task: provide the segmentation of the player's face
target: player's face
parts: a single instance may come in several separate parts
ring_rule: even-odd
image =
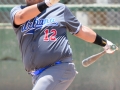
[[[43,1],[45,0],[25,0],[26,4],[29,5],[37,4],[38,3]]]

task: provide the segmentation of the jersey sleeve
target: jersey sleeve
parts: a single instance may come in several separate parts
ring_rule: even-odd
[[[10,21],[12,25],[14,28],[18,28],[19,26],[14,24],[14,18],[16,13],[20,10],[21,10],[21,6],[17,6],[13,8],[10,13]]]
[[[64,16],[65,22],[68,29],[71,34],[75,34],[79,32],[78,31],[80,30],[80,28],[82,25],[71,12],[67,7],[65,7]]]

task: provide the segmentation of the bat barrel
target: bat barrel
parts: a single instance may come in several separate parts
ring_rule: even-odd
[[[82,65],[85,67],[87,67],[91,64],[89,63],[88,62],[88,61],[84,59],[82,62]]]
[[[87,67],[96,61],[102,56],[106,53],[106,51],[102,51],[102,52],[95,54],[87,58],[82,61],[82,65],[85,67]]]

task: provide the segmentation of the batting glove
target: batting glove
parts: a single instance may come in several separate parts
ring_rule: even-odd
[[[107,53],[111,54],[111,53],[115,52],[118,48],[116,45],[111,42],[112,41],[107,40],[107,44],[103,47],[106,52]]]
[[[51,6],[59,2],[61,0],[45,0],[45,3],[48,4],[46,5],[50,7]]]

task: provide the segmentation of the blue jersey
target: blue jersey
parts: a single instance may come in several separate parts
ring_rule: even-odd
[[[70,11],[64,4],[58,3],[48,8],[41,13],[33,19],[29,20],[23,24],[18,27],[15,27],[14,22],[13,24],[15,14],[20,10],[25,8],[25,6],[17,6],[12,9],[10,14],[11,18],[11,22],[13,26],[15,33],[16,33],[19,44],[20,50],[21,50],[22,58],[24,64],[27,71],[31,71],[31,70],[44,67],[55,62],[56,61],[61,60],[64,58],[71,57],[72,55],[72,51],[69,44],[67,36],[67,29],[70,33],[74,34],[78,32],[80,30],[81,24]],[[32,12],[31,13],[32,15]]]

